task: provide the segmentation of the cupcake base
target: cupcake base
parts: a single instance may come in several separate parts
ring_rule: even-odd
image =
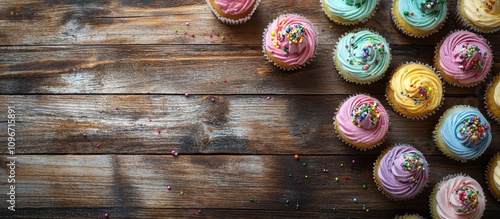
[[[215,0],[206,0],[206,2],[216,17],[222,22],[226,24],[235,25],[241,24],[244,23],[249,20],[257,8],[260,3],[261,0],[256,0],[248,10],[243,13],[236,15],[226,14],[222,12],[215,2]]]
[[[493,80],[493,82],[488,85],[485,96],[485,107],[487,111],[487,114],[498,123],[500,123],[500,107],[496,104],[494,99],[496,87],[500,85],[500,76],[496,76]]]
[[[488,188],[493,196],[497,201],[500,201],[500,191],[495,184],[494,175],[496,174],[494,173],[496,166],[497,168],[497,161],[499,161],[500,159],[500,153],[498,153],[491,159],[487,167],[486,174],[486,180],[488,187]]]

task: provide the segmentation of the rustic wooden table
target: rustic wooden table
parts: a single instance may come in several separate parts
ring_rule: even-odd
[[[471,104],[485,113],[483,98],[486,85],[500,72],[500,64],[495,64],[487,80],[475,88],[457,88],[447,84],[444,105],[434,116],[418,121],[406,119],[395,113],[385,100],[381,103],[390,111],[391,129],[387,140],[383,145],[371,150],[360,152],[345,145],[334,135],[332,118],[339,103],[351,94],[369,93],[383,100],[388,76],[371,85],[358,85],[344,81],[334,69],[331,51],[339,37],[345,32],[358,28],[369,28],[380,32],[391,45],[393,57],[389,72],[402,63],[416,61],[431,64],[434,48],[440,40],[456,27],[451,14],[440,32],[424,39],[416,39],[402,35],[393,26],[390,20],[391,0],[382,0],[375,17],[365,24],[342,26],[331,23],[322,11],[318,0],[263,0],[250,21],[238,26],[225,25],[218,21],[203,0],[168,1],[132,0],[93,1],[5,0],[0,3],[0,108],[2,112],[0,135],[2,146],[0,161],[4,170],[0,173],[1,217],[35,218],[74,217],[102,218],[106,212],[110,218],[218,217],[236,218],[243,217],[372,218],[389,218],[406,213],[417,213],[429,219],[428,199],[434,185],[446,175],[460,172],[472,175],[487,192],[484,174],[488,160],[500,149],[500,139],[495,137],[491,145],[480,159],[464,164],[443,156],[432,141],[432,131],[440,116],[447,108],[459,104]],[[308,17],[319,30],[319,44],[315,60],[305,68],[291,72],[281,71],[266,61],[261,49],[262,32],[271,20],[283,13],[296,13]],[[373,162],[384,148],[395,143],[410,143],[423,152],[430,164],[429,186],[414,199],[400,202],[389,200],[378,191],[372,179]],[[495,218],[500,212],[500,205],[488,191],[485,218]],[[500,34],[483,34],[492,44],[496,63],[500,63]],[[14,130],[8,130],[8,116],[16,115]],[[12,201],[7,193],[15,192],[15,212],[8,209]],[[9,147],[8,133],[15,132],[15,147]],[[499,136],[500,125],[492,123],[493,136]],[[449,1],[450,7],[454,10],[456,2]],[[177,157],[170,155],[173,150],[179,153]],[[295,153],[300,156],[299,162],[294,159]]]

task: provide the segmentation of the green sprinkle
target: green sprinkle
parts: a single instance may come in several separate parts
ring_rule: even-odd
[[[404,11],[404,15],[407,16],[409,15],[409,12],[408,11]]]

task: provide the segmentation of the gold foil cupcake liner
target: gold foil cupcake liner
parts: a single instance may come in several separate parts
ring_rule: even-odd
[[[312,26],[315,32],[316,32],[315,47],[314,53],[312,57],[308,59],[305,63],[299,66],[294,67],[290,67],[282,66],[275,62],[268,56],[266,48],[266,34],[269,28],[273,22],[277,19],[282,16],[287,16],[291,15],[298,16],[307,20],[310,20],[305,17],[301,15],[295,14],[284,14],[280,15],[271,21],[264,30],[264,31],[262,35],[262,51],[266,60],[282,70],[289,71],[300,69],[310,64],[311,61],[315,58],[317,54],[318,42],[318,33],[319,33],[316,27],[311,23]]]
[[[431,31],[423,35],[419,35],[415,34],[409,32],[399,25],[393,12],[394,12],[394,1],[396,0],[392,0],[391,15],[391,19],[393,22],[393,23],[397,30],[408,36],[418,38],[423,38],[428,37],[428,36],[437,32],[441,29],[442,29],[448,17],[450,6],[449,8],[448,1],[446,1],[447,6],[447,10],[446,15],[442,22],[438,25],[438,27]]]
[[[484,102],[486,111],[489,117],[495,121],[500,124],[500,118],[499,118],[492,114],[490,107],[487,100],[488,96],[488,94],[489,90],[493,88],[494,86],[494,83],[497,82],[497,78],[498,80],[500,76],[498,75],[493,78],[493,79],[487,86],[486,91],[485,89]],[[500,86],[500,80],[496,86]]]
[[[337,66],[336,61],[336,53],[341,39],[342,39],[348,35],[348,34],[353,33],[359,32],[364,30],[369,31],[378,35],[381,36],[378,32],[371,29],[365,28],[358,28],[353,30],[345,32],[341,37],[339,37],[332,51],[332,55],[334,66],[337,71],[337,72],[345,81],[350,82],[351,82],[362,85],[364,84],[368,85],[377,81],[383,78],[390,65],[392,57],[392,55],[390,45],[387,41],[387,43],[389,47],[388,50],[389,50],[389,54],[391,54],[391,58],[388,63],[386,68],[377,79],[363,82],[355,81],[350,79],[346,77],[340,73],[340,68]]]
[[[365,95],[377,100],[380,102],[377,98],[375,98],[369,94],[363,93],[355,93],[357,94],[353,94],[346,98],[340,103],[338,105],[336,109],[335,115],[333,118],[334,131],[338,139],[340,140],[347,145],[353,148],[361,151],[365,151],[371,149],[372,149],[384,143],[389,133],[389,130],[387,132],[384,137],[380,140],[380,142],[369,147],[364,148],[356,146],[356,145],[351,143],[347,141],[343,138],[340,135],[337,129],[336,118],[337,114],[338,114],[341,107],[347,100],[355,96],[360,95]],[[390,121],[390,117],[388,113],[387,112],[387,116],[389,121],[389,129],[390,129],[391,126]],[[387,111],[387,109],[383,108]]]
[[[223,23],[231,25],[237,25],[242,24],[248,21],[252,16],[255,12],[259,5],[261,0],[256,0],[255,5],[252,10],[246,17],[242,18],[236,20],[224,17],[218,13],[212,5],[210,1],[211,0],[206,0],[206,2],[210,9],[217,18]]]
[[[418,61],[416,62],[411,61],[405,63],[398,66],[391,75],[389,80],[387,84],[385,97],[390,106],[392,107],[395,112],[404,117],[409,119],[420,120],[426,119],[427,117],[432,115],[434,114],[440,109],[444,102],[445,98],[444,93],[445,95],[445,86],[441,75],[439,71],[438,71],[433,67],[427,64],[422,63]],[[404,114],[396,109],[393,104],[389,99],[388,93],[387,90],[390,85],[392,78],[392,77],[397,70],[401,67],[410,64],[418,64],[423,65],[431,69],[437,76],[441,81],[442,83],[442,95],[440,103],[437,105],[435,109],[428,113],[421,116],[409,116]]]
[[[442,75],[443,74],[439,69],[437,66],[438,60],[437,59],[439,51],[440,48],[442,44],[448,37],[454,33],[461,31],[471,31],[464,29],[455,29],[447,34],[446,36],[442,38],[438,44],[436,46],[434,52],[433,61],[433,65],[438,72]],[[486,80],[488,75],[491,73],[491,69],[493,68],[494,61],[494,57],[493,53],[490,53],[491,59],[491,65],[492,65],[486,74],[486,75],[482,80],[475,83],[476,84],[464,85],[454,83],[447,81],[443,76],[443,81],[444,81],[451,85],[463,88],[464,87],[472,87],[476,86]],[[476,35],[486,43],[489,47],[491,49],[492,47],[490,43],[486,38],[479,34],[475,33],[474,34]]]
[[[487,186],[488,189],[494,198],[498,201],[500,201],[500,197],[496,196],[491,187],[491,185],[489,181],[489,173],[491,166],[492,165],[494,160],[499,156],[500,156],[500,153],[497,153],[492,157],[488,163],[485,173],[485,178]]]
[[[478,108],[468,105],[455,105],[450,108],[446,110],[440,118],[434,129],[433,134],[433,140],[440,151],[446,156],[453,160],[459,161],[463,163],[465,163],[468,161],[472,161],[478,159],[484,152],[480,154],[476,157],[469,159],[462,159],[446,152],[439,146],[438,141],[438,130],[442,122],[444,122],[447,117],[452,113],[458,109],[462,108],[467,109],[476,109]]]
[[[476,28],[475,26],[467,21],[467,19],[462,16],[461,17],[460,4],[461,0],[457,0],[455,13],[454,18],[456,24],[461,28],[476,32],[484,33],[489,34],[487,33],[492,33],[496,32],[500,30],[500,26],[491,30],[485,30]]]
[[[413,199],[421,193],[422,193],[425,188],[428,187],[427,180],[425,184],[415,195],[403,198],[400,198],[393,196],[389,193],[382,189],[383,185],[379,185],[378,179],[377,181],[378,169],[377,167],[384,156],[388,154],[391,150],[398,146],[405,146],[413,148],[418,151],[423,155],[424,154],[410,144],[400,143],[396,143],[392,146],[390,146],[383,150],[382,151],[381,153],[377,158],[373,165],[373,180],[374,180],[378,190],[385,196],[390,200],[401,201]],[[429,170],[429,163],[427,163],[427,167]]]
[[[377,1],[375,6],[370,15],[363,19],[359,20],[352,21],[348,22],[344,22],[339,20],[337,20],[328,13],[325,9],[323,2],[323,0],[319,0],[322,10],[329,19],[333,22],[337,24],[346,26],[359,24],[360,23],[364,23],[371,19],[378,10],[378,5],[379,7],[380,0],[375,0]]]

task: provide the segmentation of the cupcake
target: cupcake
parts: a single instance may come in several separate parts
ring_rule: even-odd
[[[446,155],[453,159],[464,162],[475,159],[482,155],[492,141],[491,130],[489,123],[477,108],[464,105],[457,105],[445,111],[443,115],[436,126],[434,133],[434,139],[439,149]]]
[[[280,68],[286,70],[291,70],[303,67],[307,64],[314,58],[317,45],[317,32],[311,22],[304,17],[293,14],[286,14],[280,16],[268,25],[263,34],[263,51],[268,61],[273,63]]]
[[[445,0],[423,0],[419,1],[413,0],[393,0],[393,7],[391,11],[392,15],[392,19],[397,29],[409,36],[416,37],[425,37],[439,30],[442,26],[447,17],[448,8]]]
[[[382,143],[385,139],[387,135],[389,127],[389,116],[384,108],[377,99],[364,94],[358,94],[348,98],[339,106],[334,120],[335,130],[341,140],[359,150],[364,150],[372,148]]]
[[[336,23],[344,25],[352,25],[365,22],[371,17],[375,14],[376,8],[380,0],[320,0],[323,10],[330,20]]]
[[[351,32],[344,34],[339,40],[333,53],[335,66],[339,74],[346,80],[352,82],[363,84],[369,84],[381,78],[389,67],[391,57],[389,45],[385,39],[376,32],[369,30],[362,30],[358,29]]]
[[[390,105],[392,106],[394,110],[405,117],[413,119],[423,119],[432,114],[441,106],[443,98],[444,88],[443,84],[438,74],[429,66],[417,63],[408,63],[402,65],[395,70],[389,82],[386,90],[387,94],[386,95]]]
[[[441,182],[437,183],[430,197],[430,206],[431,214],[434,219],[446,219],[450,218],[459,219],[480,219],[484,212],[486,204],[484,193],[479,183],[475,180],[467,175],[458,174],[456,175],[449,175],[443,178]]]
[[[409,145],[405,144],[400,144],[382,151],[375,164],[374,169],[374,176],[375,182],[379,190],[387,197],[394,200],[402,200],[411,199],[418,195],[427,185],[428,175],[429,170],[427,161],[421,152]]]
[[[486,39],[471,32],[460,30],[451,33],[440,42],[436,48],[434,60],[434,66],[439,70],[445,81],[449,82],[451,84],[462,87],[475,86],[485,79],[492,67],[493,57],[491,49]]]
[[[212,12],[216,15],[218,19],[224,23],[234,25],[240,24],[245,22],[249,20],[257,8],[261,0],[206,0],[206,1]]]
[[[500,81],[500,77],[496,76],[493,81],[489,84],[486,90],[485,97],[485,105],[488,115],[498,123],[500,123],[500,85],[499,87]]]
[[[408,213],[406,214],[401,216],[397,216],[393,219],[424,219],[423,217],[417,214],[408,214]]]
[[[476,31],[486,33],[490,33],[500,30],[500,1],[496,0],[457,0],[457,8],[455,16],[455,20],[458,25],[465,28]]]
[[[486,179],[488,187],[494,198],[500,201],[500,153],[494,156],[490,161],[487,168],[486,173]]]

